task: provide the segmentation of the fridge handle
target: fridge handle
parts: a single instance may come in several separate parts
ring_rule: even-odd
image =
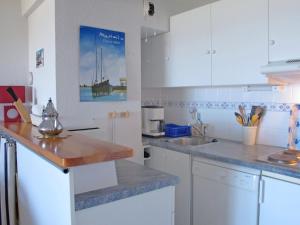
[[[8,139],[6,143],[5,144],[6,166],[6,172],[6,198],[7,216],[8,224],[12,225],[16,225],[17,223],[17,213],[16,200],[17,202],[16,193],[16,142],[12,140]]]

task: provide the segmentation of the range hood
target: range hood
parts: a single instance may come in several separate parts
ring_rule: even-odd
[[[282,83],[286,84],[293,83],[300,83],[300,59],[296,59],[294,60],[280,61],[274,62],[270,62],[268,65],[261,67],[261,71],[263,75],[264,73],[268,78],[270,83]]]

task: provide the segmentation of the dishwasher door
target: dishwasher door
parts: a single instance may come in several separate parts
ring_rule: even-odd
[[[193,161],[193,225],[258,225],[258,208],[259,186],[259,175],[247,173],[236,170],[205,163],[196,161]]]

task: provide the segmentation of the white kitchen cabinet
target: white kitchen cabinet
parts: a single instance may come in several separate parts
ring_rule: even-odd
[[[269,19],[270,53],[270,61],[274,61],[294,59],[300,59],[300,46],[299,42],[300,38],[300,31],[299,27],[300,15],[300,0],[269,0]]]
[[[142,87],[171,87],[194,86],[211,86],[211,44],[210,11],[210,5],[208,5],[171,17],[170,27],[170,32],[159,36],[150,38],[147,43],[142,42]]]
[[[76,225],[174,225],[174,186],[164,188],[160,189],[120,200],[90,208],[78,211],[76,211],[75,215],[76,221]]]
[[[23,145],[17,143],[17,188],[19,212],[19,225],[75,225],[74,215],[75,213],[74,200],[74,189],[73,176],[71,172],[66,172],[62,169],[55,166]]]
[[[145,162],[146,166],[155,169],[175,175],[180,178],[180,183],[176,186],[175,191],[175,225],[190,225],[190,209],[191,201],[190,203],[191,187],[191,164],[190,155],[169,150],[157,147],[152,147],[147,151],[149,151],[151,158]]]
[[[149,39],[147,43],[142,41],[141,61],[142,59],[142,87],[146,87],[150,88],[157,87],[166,87],[172,78],[171,79],[169,70],[170,54],[170,33],[165,33]]]
[[[260,69],[262,65],[267,65],[269,57],[268,14],[268,0],[222,0],[211,4],[188,11],[178,15],[172,16],[170,22],[170,33],[166,36],[151,39],[151,43],[147,47],[142,49],[142,55],[144,55],[142,74],[143,80],[142,82],[144,87],[173,87],[196,86],[246,85],[253,84],[267,84],[267,79],[261,74]]]
[[[170,74],[173,76],[167,81],[168,86],[174,87],[181,86],[211,86],[211,38],[210,15],[210,4],[202,7],[171,17],[170,24]]]
[[[268,0],[221,0],[212,4],[211,14],[212,22],[212,85],[232,85],[255,84],[261,84],[268,83],[266,79],[260,72],[260,66],[268,64]],[[284,4],[285,0],[281,2]]]
[[[288,178],[284,177],[278,177],[278,175],[274,175],[274,177],[262,176],[262,188],[260,210],[260,218],[259,225],[281,225],[285,224],[290,225],[299,225],[299,209],[300,205],[299,201],[300,191],[300,180],[292,180]]]

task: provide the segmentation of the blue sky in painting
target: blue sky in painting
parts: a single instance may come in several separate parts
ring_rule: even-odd
[[[98,52],[99,68],[100,68],[100,49],[102,48],[103,58],[103,75],[105,79],[109,79],[112,85],[120,85],[119,79],[126,76],[125,46],[125,33],[121,32],[107,30],[103,29],[81,26],[80,29],[80,84],[85,84],[90,85],[96,76],[96,47],[98,48]],[[98,68],[98,81],[100,76],[100,70]]]

